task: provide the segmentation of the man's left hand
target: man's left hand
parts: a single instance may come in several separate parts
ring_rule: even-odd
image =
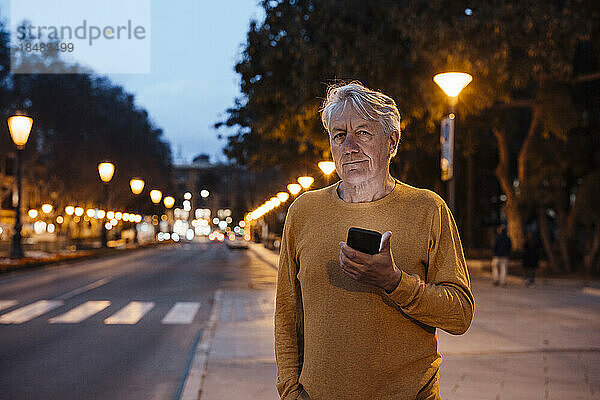
[[[379,287],[391,293],[398,285],[400,281],[402,272],[395,264],[392,256],[390,243],[391,231],[386,231],[382,236],[380,250],[378,254],[371,255],[354,249],[349,246],[344,242],[340,242],[340,252],[339,257],[340,265],[344,273],[353,279]]]

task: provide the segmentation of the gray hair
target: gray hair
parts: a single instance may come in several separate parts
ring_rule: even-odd
[[[359,114],[363,119],[374,121],[378,121],[383,127],[385,133],[389,136],[393,130],[397,130],[400,138],[400,115],[395,102],[392,98],[378,91],[371,90],[357,81],[353,81],[347,84],[330,85],[327,90],[327,95],[320,109],[322,122],[327,132],[330,133],[330,125],[333,115],[343,112],[348,102]],[[397,146],[392,154],[392,157],[396,154]]]

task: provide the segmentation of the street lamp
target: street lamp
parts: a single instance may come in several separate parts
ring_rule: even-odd
[[[134,195],[138,195],[142,192],[145,185],[145,183],[143,179],[137,177],[130,179],[130,184],[131,190]]]
[[[289,197],[289,194],[286,192],[278,192],[277,195],[278,199],[283,203],[287,201]]]
[[[115,167],[114,164],[108,161],[105,161],[98,164],[98,170],[100,178],[103,184],[103,194],[104,200],[108,208],[108,183],[111,181],[115,171]],[[102,227],[101,244],[103,248],[108,248],[107,241],[107,231],[105,223],[101,222]]]
[[[134,197],[142,192],[145,185],[145,184],[144,180],[138,177],[135,177],[130,180],[130,187]],[[134,232],[134,236],[133,240],[134,244],[138,244],[138,237],[137,226],[134,222],[133,226]]]
[[[158,190],[155,189],[150,191],[150,195],[151,201],[155,204],[159,204],[162,198],[162,192],[159,190]]]
[[[439,73],[433,77],[434,82],[444,91],[449,98],[449,115],[441,121],[441,137],[442,151],[441,162],[442,180],[447,181],[447,192],[448,204],[452,214],[455,214],[455,181],[453,167],[454,169],[454,138],[456,118],[456,108],[457,98],[460,93],[473,79],[470,74],[458,72]]]
[[[171,196],[166,196],[163,201],[165,206],[165,207],[169,209],[173,207],[175,203],[175,199]]]
[[[292,183],[286,186],[289,192],[293,195],[295,195],[301,191],[302,190],[302,186],[296,183]]]
[[[33,119],[26,116],[17,115],[7,118],[8,125],[11,137],[17,148],[15,160],[17,173],[17,203],[13,238],[10,256],[13,258],[22,258],[24,255],[21,240],[21,230],[22,226],[21,221],[21,204],[22,182],[20,153],[22,152],[26,144],[32,128]]]
[[[301,186],[305,189],[309,188],[312,184],[314,182],[314,178],[309,176],[302,176],[297,179]]]
[[[336,169],[335,164],[333,161],[322,161],[318,163],[318,166],[325,175],[326,179],[326,184],[329,184],[330,177],[333,172]]]
[[[333,161],[322,161],[318,163],[318,166],[326,176],[329,176],[336,169],[335,164]]]

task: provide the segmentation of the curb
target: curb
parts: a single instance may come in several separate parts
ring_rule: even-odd
[[[202,388],[206,373],[206,369],[212,341],[214,336],[218,319],[220,314],[222,291],[221,289],[217,289],[214,294],[214,299],[208,324],[203,333],[201,339],[194,352],[194,356],[191,363],[191,367],[185,380],[184,387],[180,400],[199,400],[202,395]]]

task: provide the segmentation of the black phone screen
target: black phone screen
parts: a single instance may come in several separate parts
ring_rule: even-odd
[[[356,250],[369,254],[375,254],[379,253],[379,250],[382,234],[376,231],[360,228],[355,227],[351,227],[348,232],[348,237],[346,243],[351,247]]]

